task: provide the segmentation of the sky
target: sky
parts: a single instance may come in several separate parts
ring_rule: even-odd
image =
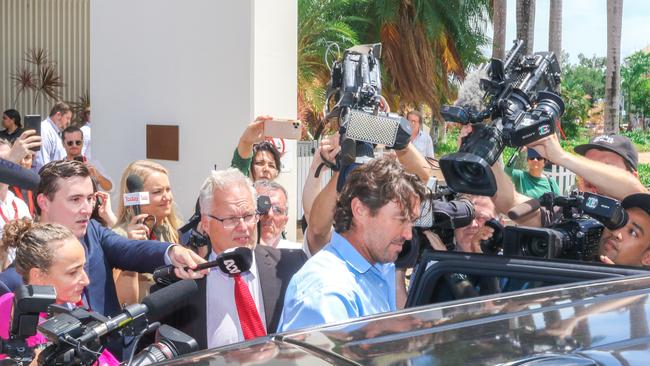
[[[607,0],[563,0],[562,49],[569,54],[570,63],[577,63],[580,52],[588,57],[595,55],[601,57],[606,57],[607,37]],[[623,0],[623,23],[621,41],[621,54],[623,58],[650,45],[650,0]],[[548,51],[548,28],[550,0],[536,0],[534,51]],[[515,0],[507,0],[508,6],[506,25],[506,49],[509,49],[516,34]],[[491,44],[482,51],[489,57],[491,53]],[[491,38],[492,30],[490,26],[487,32]]]

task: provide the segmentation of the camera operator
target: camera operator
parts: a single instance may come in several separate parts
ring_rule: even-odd
[[[9,223],[6,227],[2,245],[16,248],[15,269],[22,276],[24,284],[47,286],[53,286],[56,292],[56,302],[73,308],[82,304],[82,294],[86,291],[86,287],[89,283],[89,279],[84,269],[86,260],[84,248],[70,230],[58,224],[46,224],[34,223],[28,219],[21,219]],[[14,294],[10,292],[0,296],[0,337],[6,340],[10,337],[9,330],[10,326]],[[110,365],[120,364],[110,352],[104,350],[99,360],[101,364]],[[46,338],[38,333],[26,339],[28,346],[33,347],[47,342]],[[0,360],[5,357],[0,354]]]
[[[62,140],[64,148],[67,154],[65,160],[78,160],[86,164],[91,175],[98,183],[100,188],[105,191],[111,191],[113,187],[113,183],[112,182],[106,173],[104,173],[97,162],[91,163],[82,153],[84,142],[83,132],[80,128],[73,126],[67,126],[62,132]]]
[[[642,193],[637,193],[627,196],[621,203],[628,215],[628,221],[625,226],[617,230],[604,229],[600,242],[600,258],[604,263],[621,265],[636,266],[650,266],[650,194]]]
[[[454,242],[456,251],[481,253],[480,241],[491,238],[494,230],[484,224],[491,219],[496,219],[503,223],[497,212],[494,204],[489,197],[472,195],[463,195],[458,198],[464,198],[470,200],[474,207],[474,218],[470,225],[454,229]]]
[[[284,230],[289,219],[287,203],[288,197],[286,189],[281,185],[275,181],[263,180],[259,180],[254,183],[254,187],[259,196],[268,196],[270,200],[271,206],[268,211],[260,216],[260,244],[267,245],[275,248],[296,249],[302,249],[302,244],[284,239]]]

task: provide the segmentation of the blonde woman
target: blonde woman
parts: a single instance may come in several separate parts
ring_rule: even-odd
[[[137,240],[156,240],[173,243],[179,243],[178,228],[182,225],[182,221],[179,217],[174,202],[167,170],[161,165],[152,161],[144,160],[139,160],[131,163],[125,170],[121,178],[120,198],[127,192],[126,183],[127,178],[132,175],[138,176],[143,181],[143,191],[149,192],[149,205],[141,205],[141,214],[136,216],[132,208],[125,206],[121,198],[118,207],[118,220],[113,230],[120,235]],[[138,302],[149,293],[149,287],[154,283],[150,274],[139,274],[134,272],[114,270],[114,277],[119,300],[121,304],[130,304]]]

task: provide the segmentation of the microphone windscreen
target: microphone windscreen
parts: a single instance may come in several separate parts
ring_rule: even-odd
[[[40,176],[32,170],[23,168],[23,167],[8,160],[0,158],[0,183],[2,183],[17,187],[21,189],[25,189],[35,191],[37,191],[40,183]]]
[[[194,280],[183,280],[172,284],[148,295],[143,299],[142,303],[148,307],[147,318],[152,322],[161,319],[177,310],[185,303],[187,299],[195,296],[198,292],[198,286]]]
[[[217,259],[218,265],[222,272],[231,276],[249,271],[252,265],[253,257],[253,253],[251,249],[247,247],[237,247],[235,248],[228,249],[219,255]]]
[[[126,182],[127,191],[130,193],[136,192],[140,192],[144,190],[144,185],[142,180],[139,176],[132,174],[127,177]]]
[[[518,220],[526,216],[531,214],[539,209],[541,206],[539,201],[535,199],[532,199],[515,206],[508,211],[507,216],[512,220]]]

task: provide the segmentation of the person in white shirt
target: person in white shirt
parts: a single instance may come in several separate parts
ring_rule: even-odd
[[[80,128],[83,134],[83,144],[82,155],[86,157],[86,158],[90,160],[92,159],[91,150],[91,131],[90,110],[90,106],[87,106],[81,114],[81,118],[83,122],[82,126]]]
[[[284,294],[291,278],[307,259],[305,253],[300,250],[278,249],[264,245],[257,245],[256,225],[258,221],[256,193],[251,181],[238,170],[232,168],[222,171],[213,171],[202,186],[199,199],[201,214],[200,227],[210,241],[211,251],[207,259],[211,261],[228,249],[246,246],[254,251],[250,269],[226,274],[216,267],[203,279],[197,281],[200,293],[186,300],[189,311],[175,312],[166,323],[184,332],[195,339],[201,349],[223,346],[276,332],[284,301]]]
[[[0,239],[2,238],[4,226],[8,223],[19,218],[31,217],[29,209],[24,201],[16,197],[13,192],[10,191],[8,185],[0,182]],[[3,271],[8,265],[12,263],[15,258],[15,248],[0,248],[0,271]],[[8,158],[11,147],[10,143],[4,139],[0,139],[0,158],[4,159]]]
[[[422,113],[416,110],[412,110],[407,115],[407,120],[410,122],[412,130],[411,138],[411,142],[422,155],[427,158],[434,158],[434,152],[433,143],[431,137],[423,131],[422,127],[423,121],[423,117]]]
[[[33,168],[37,173],[40,168],[51,161],[63,160],[67,155],[62,143],[60,135],[61,131],[69,125],[72,115],[71,108],[66,104],[62,102],[57,102],[52,108],[49,117],[41,122],[41,134],[42,142],[40,150],[36,153]]]
[[[288,240],[283,237],[284,230],[289,219],[287,203],[287,193],[284,187],[274,181],[264,180],[258,180],[253,184],[259,196],[269,196],[271,203],[271,207],[267,213],[260,216],[260,225],[261,229],[260,244],[277,248],[296,249],[302,249],[303,245],[302,243],[293,242]]]

